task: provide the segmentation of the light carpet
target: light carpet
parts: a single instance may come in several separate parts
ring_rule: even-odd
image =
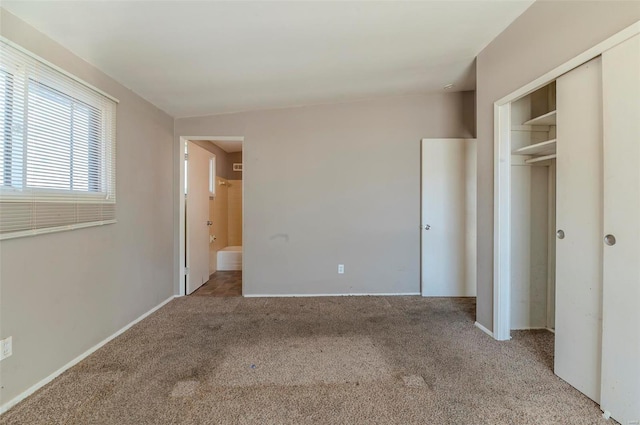
[[[606,424],[597,405],[553,374],[553,334],[545,331],[513,331],[513,340],[499,343],[474,327],[475,299],[426,299],[418,297],[238,298],[183,297],[173,301],[108,344],[0,417],[0,424],[422,424]]]

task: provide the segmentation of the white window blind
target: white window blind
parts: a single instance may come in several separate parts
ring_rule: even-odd
[[[5,42],[0,39],[0,128],[2,132],[2,143],[0,147],[0,239],[111,223],[115,222],[115,148],[116,102],[87,85]]]

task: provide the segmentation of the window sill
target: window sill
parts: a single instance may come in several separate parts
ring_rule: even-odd
[[[29,230],[5,233],[6,234],[0,234],[0,241],[4,240],[20,238],[45,234],[54,233],[85,228],[105,225],[117,223],[116,219],[110,220],[91,222],[61,226]]]

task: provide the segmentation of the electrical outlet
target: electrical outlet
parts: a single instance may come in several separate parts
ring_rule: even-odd
[[[0,360],[2,360],[12,355],[12,337],[10,336],[0,341]]]
[[[344,269],[344,264],[339,264],[338,267],[338,274],[344,274],[345,270]]]

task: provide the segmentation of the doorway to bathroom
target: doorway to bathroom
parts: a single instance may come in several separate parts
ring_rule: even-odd
[[[214,137],[212,138],[184,138],[185,159],[184,164],[184,200],[184,295],[224,297],[242,296],[243,211],[243,137]]]

